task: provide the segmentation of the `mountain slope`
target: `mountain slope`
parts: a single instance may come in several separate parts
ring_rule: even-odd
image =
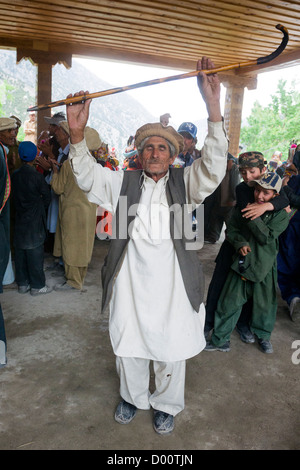
[[[152,116],[139,102],[126,93],[121,93],[92,100],[89,125],[97,130],[104,141],[109,144],[110,148],[115,147],[118,156],[122,161],[122,155],[126,145],[128,137],[135,134],[136,129],[147,122],[155,122],[158,118]],[[17,115],[23,122],[28,118],[27,108],[35,104],[37,73],[37,67],[33,66],[29,60],[23,60],[16,65],[16,53],[12,51],[0,50],[1,61],[0,80],[0,100],[1,104],[0,111],[2,116]],[[83,89],[92,92],[113,88],[109,83],[104,82],[74,59],[71,69],[67,70],[63,65],[55,65],[52,70],[52,101],[60,100],[69,94]],[[65,107],[53,108],[52,112],[65,111]]]

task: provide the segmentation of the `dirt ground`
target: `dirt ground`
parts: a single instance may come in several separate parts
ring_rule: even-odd
[[[272,336],[273,354],[263,354],[256,344],[244,344],[235,331],[231,339],[232,349],[228,353],[204,351],[187,362],[185,409],[175,419],[175,429],[171,435],[159,436],[152,428],[152,412],[139,410],[135,419],[128,425],[119,425],[114,419],[115,408],[119,401],[118,378],[115,369],[115,360],[110,344],[108,330],[108,315],[100,313],[101,297],[100,267],[108,247],[108,242],[96,240],[92,260],[87,275],[84,292],[53,292],[45,296],[33,297],[29,294],[19,294],[13,286],[8,286],[0,297],[5,319],[8,348],[8,365],[0,371],[0,450],[7,450],[167,450],[173,452],[193,450],[295,450],[300,448],[299,390],[300,354],[294,348],[297,340],[300,351],[300,324],[290,321],[286,307],[279,297],[277,322]],[[220,242],[215,245],[206,245],[198,253],[204,265],[207,287],[214,268],[214,260],[220,246]],[[53,285],[61,280],[49,268],[46,272],[48,286]],[[52,263],[52,259],[46,258],[45,267]]]

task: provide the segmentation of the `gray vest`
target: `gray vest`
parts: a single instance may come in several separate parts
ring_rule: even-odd
[[[191,243],[191,240],[186,239],[183,227],[183,221],[187,222],[186,197],[185,186],[183,178],[184,169],[169,168],[169,177],[166,188],[167,199],[170,209],[170,229],[182,276],[187,295],[194,310],[198,311],[203,300],[204,290],[204,279],[202,266],[195,250],[186,250],[186,243]],[[124,213],[120,214],[120,199],[119,201],[113,223],[113,233],[115,236],[111,239],[108,253],[101,271],[102,277],[103,294],[102,299],[102,311],[107,307],[111,297],[114,282],[121,268],[126,251],[127,245],[130,239],[130,233],[128,233],[129,223],[131,228],[136,215],[130,213],[126,218],[126,231],[124,237],[124,227],[120,227],[120,215],[124,221]],[[133,171],[125,171],[120,196],[127,196],[127,210],[126,214],[128,214],[128,209],[135,205],[136,209],[141,196],[142,188],[142,170],[135,170]],[[182,233],[182,237],[177,235]]]

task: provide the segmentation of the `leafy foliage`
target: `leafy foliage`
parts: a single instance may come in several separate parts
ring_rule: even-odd
[[[271,102],[267,107],[262,107],[258,101],[255,102],[250,115],[247,120],[247,125],[242,126],[240,140],[246,151],[254,150],[261,151],[268,160],[276,150],[281,151],[283,155],[283,161],[288,155],[288,150],[292,140],[297,141],[300,137],[300,94],[295,88],[295,82],[292,83],[290,91],[286,89],[286,81],[279,80],[276,92],[271,97]]]

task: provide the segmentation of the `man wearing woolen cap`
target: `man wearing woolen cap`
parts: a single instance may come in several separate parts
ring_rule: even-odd
[[[1,117],[0,120],[0,141],[3,145],[7,146],[12,145],[14,144],[15,134],[17,127],[18,127],[15,118]]]
[[[84,137],[84,129],[88,120],[91,100],[67,107],[67,113],[70,132],[70,148],[69,159],[78,184],[90,201],[113,213],[116,226],[115,236],[111,239],[109,252],[102,269],[102,282],[103,286],[102,305],[104,310],[109,304],[110,314],[109,331],[120,380],[120,394],[122,399],[115,412],[116,421],[125,425],[133,419],[138,408],[146,410],[152,407],[154,411],[154,430],[160,434],[167,434],[174,429],[174,416],[184,409],[185,360],[196,355],[205,347],[204,333],[203,276],[197,253],[187,248],[184,230],[180,238],[175,228],[182,228],[183,213],[187,212],[187,202],[194,210],[218,186],[225,174],[228,144],[223,125],[220,109],[220,84],[217,76],[199,73],[198,84],[208,111],[208,134],[202,152],[202,158],[185,168],[170,168],[176,156],[183,149],[183,137],[172,127],[154,123],[146,124],[137,130],[135,140],[142,169],[131,172],[110,172],[91,160]],[[152,394],[149,390],[149,364],[152,359],[154,369],[156,390]],[[213,63],[204,57],[197,65],[199,71],[213,67]],[[124,217],[124,205],[127,201],[128,217]],[[74,95],[84,95],[83,91]]]
[[[69,291],[74,292],[82,290],[87,271],[91,258],[95,239],[96,217],[97,206],[88,200],[78,186],[76,182],[70,165],[70,161],[66,160],[62,165],[59,172],[56,166],[56,162],[53,162],[53,169],[54,173],[51,182],[51,188],[59,197],[59,208],[54,247],[53,254],[56,257],[62,257],[65,271],[65,281],[54,286],[55,291]],[[97,150],[101,144],[101,140],[97,131],[89,127],[85,127],[85,137],[89,151]],[[61,121],[59,125],[69,136],[69,130],[67,121]]]
[[[9,199],[11,187],[7,156],[9,146],[14,144],[15,134],[17,126],[15,119],[5,117],[1,117],[0,120],[0,293],[4,292],[2,284],[9,258],[10,246],[10,222]],[[6,365],[7,360],[6,355],[6,342],[5,327],[1,304],[0,305],[0,368]]]

